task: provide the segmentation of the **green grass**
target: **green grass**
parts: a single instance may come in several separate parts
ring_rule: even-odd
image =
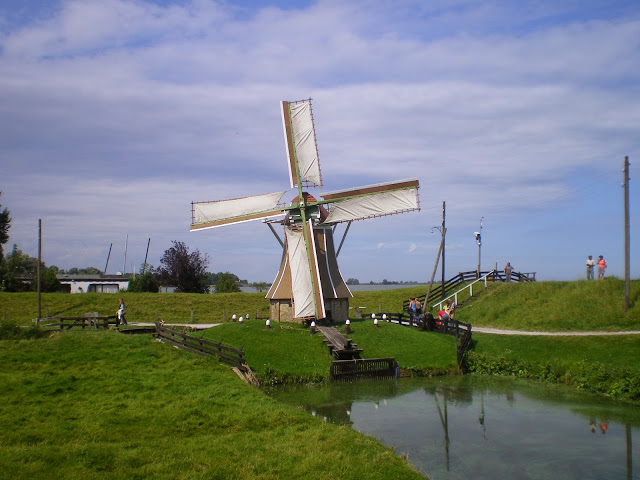
[[[118,479],[122,478],[187,479],[355,479],[422,478],[388,448],[348,428],[325,423],[301,411],[284,406],[238,380],[230,369],[208,359],[152,341],[151,336],[125,336],[115,332],[55,332],[51,338],[26,341],[1,341],[0,348],[2,393],[0,399],[0,470],[5,479]]]
[[[320,382],[328,380],[331,357],[327,346],[323,343],[321,334],[310,335],[309,329],[296,324],[280,323],[274,322],[268,331],[262,321],[250,321],[243,324],[235,323],[227,323],[209,330],[203,334],[206,339],[232,345],[245,351],[247,362],[262,383]],[[407,373],[422,374],[440,374],[456,372],[456,338],[428,332],[419,332],[414,329],[381,322],[377,329],[371,321],[354,320],[351,326],[352,333],[346,336],[363,348],[362,358],[381,358],[394,357],[399,364]],[[339,329],[344,332],[344,324]]]
[[[568,367],[576,363],[584,361],[634,369],[640,372],[640,335],[618,336],[561,337],[494,335],[475,333],[473,337],[476,344],[474,350],[478,354],[497,357],[508,352],[512,355],[516,355],[519,360],[530,362],[543,362]]]
[[[26,327],[37,314],[37,295],[0,293],[0,337],[13,339],[0,341],[0,423],[0,469],[7,478],[189,478],[315,478],[330,479],[421,478],[388,448],[345,427],[331,426],[305,413],[280,404],[239,381],[227,366],[153,341],[149,335],[129,336],[110,331],[84,331],[44,332]],[[564,337],[500,336],[475,333],[470,362],[477,372],[520,376],[565,383],[618,398],[640,400],[640,336]],[[640,280],[632,283],[630,312],[621,312],[623,283],[615,278],[600,282],[552,282],[492,285],[485,292],[458,307],[457,318],[475,325],[527,330],[639,330]],[[245,349],[249,365],[267,384],[288,381],[318,382],[326,379],[331,358],[319,334],[312,336],[299,325],[274,323],[270,330],[253,318],[243,325],[230,322],[197,335]],[[351,337],[364,351],[364,358],[395,357],[405,373],[426,375],[451,372],[455,367],[455,342],[453,338],[381,322],[376,329],[370,319],[355,320],[353,315]],[[130,322],[152,322],[158,317],[170,322],[190,322],[192,310],[195,322],[220,322],[234,313],[267,316],[268,303],[263,294],[124,294]],[[104,315],[116,312],[118,294],[42,294],[43,315],[76,316],[92,310]],[[398,312],[405,298],[423,294],[423,286],[386,291],[356,292],[350,305],[366,307],[363,313]]]
[[[604,281],[545,282],[498,284],[492,285],[482,294],[459,306],[456,312],[457,317],[474,325],[510,329],[541,331],[619,331],[640,328],[640,280],[632,281],[630,290],[631,308],[623,313],[624,281],[614,278],[608,278]]]

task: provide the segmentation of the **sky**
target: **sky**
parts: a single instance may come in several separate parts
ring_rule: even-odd
[[[420,211],[352,223],[338,258],[344,279],[429,282],[441,239],[443,201],[446,206],[445,278],[463,271],[502,269],[508,260],[518,272],[535,272],[538,280],[584,279],[587,255],[606,257],[609,276],[624,277],[624,233],[623,158],[630,157],[631,277],[640,278],[640,187],[640,4],[636,1],[581,1],[353,0],[286,1],[2,0],[0,8],[0,204],[12,213],[8,254],[15,243],[27,255],[38,256],[38,220],[42,219],[42,259],[48,266],[108,269],[107,273],[138,271],[145,258],[155,268],[174,240],[209,256],[209,272],[229,271],[251,282],[272,282],[280,263],[282,248],[267,226],[258,221],[190,233],[191,201],[221,200],[289,189],[279,101],[312,98],[323,186],[309,191],[317,198],[322,192],[415,177],[420,181]],[[337,244],[346,230],[343,224],[336,231]],[[482,232],[480,249],[473,235]]]

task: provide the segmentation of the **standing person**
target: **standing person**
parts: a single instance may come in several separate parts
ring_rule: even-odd
[[[589,255],[587,260],[586,262],[586,266],[587,280],[593,280],[594,278],[594,268],[596,263],[593,259],[591,255]]]
[[[597,263],[598,265],[598,279],[600,280],[604,280],[605,276],[605,271],[607,267],[606,261],[604,259],[602,255],[600,255]]]
[[[415,298],[410,297],[409,302],[409,308],[408,308],[410,319],[413,322],[415,318],[416,314],[416,303]]]
[[[506,279],[505,281],[507,282],[511,282],[511,274],[512,274],[514,270],[512,266],[511,267],[510,262],[507,262],[506,267],[505,265],[504,271]]]
[[[125,304],[123,298],[119,298],[119,307],[116,313],[116,327],[119,327],[120,324],[127,325],[128,325],[125,318],[125,310],[126,312]]]
[[[423,311],[422,310],[422,305],[417,296],[414,300],[415,300],[415,305],[416,315],[418,316],[422,315]]]

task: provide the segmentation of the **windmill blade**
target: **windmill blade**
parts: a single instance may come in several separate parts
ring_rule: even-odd
[[[419,183],[417,179],[409,179],[366,186],[326,193],[322,197],[326,203],[330,203],[329,215],[322,224],[327,225],[407,212],[419,210],[419,200],[418,193]]]
[[[304,184],[306,186],[322,186],[322,183],[311,103],[311,99],[293,102],[282,101],[282,117],[291,188]]]
[[[284,213],[285,206],[279,202],[286,191],[271,193],[226,200],[205,202],[192,202],[192,216],[191,231],[221,226],[277,216]]]
[[[305,232],[301,230],[286,229],[287,248],[291,274],[292,291],[295,308],[295,318],[301,318],[310,317],[325,318],[324,299],[320,283],[318,263],[311,222],[309,221],[305,227],[312,240],[308,244],[310,248],[306,249]]]

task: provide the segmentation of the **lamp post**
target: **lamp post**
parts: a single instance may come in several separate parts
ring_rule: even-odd
[[[478,246],[478,257],[477,274],[477,278],[480,278],[481,266],[481,250],[482,242],[481,238],[482,230],[482,222],[484,217],[481,217],[480,224],[480,231],[478,232],[474,232],[475,238],[477,242]]]

